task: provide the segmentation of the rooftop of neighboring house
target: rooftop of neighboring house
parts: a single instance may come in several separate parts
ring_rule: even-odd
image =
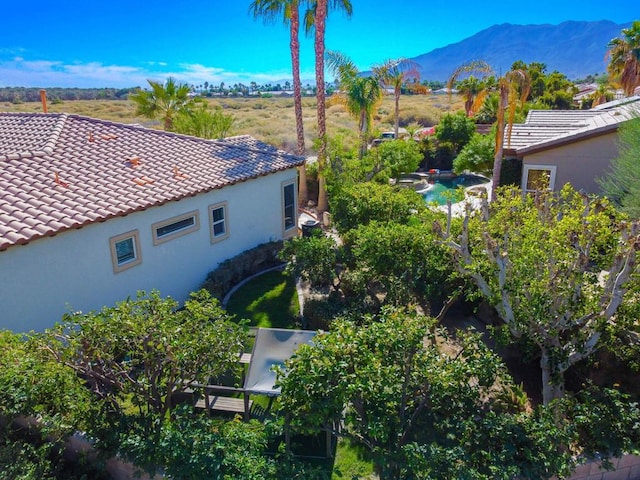
[[[0,113],[0,251],[17,244],[25,244],[35,239],[148,208],[298,166],[304,162],[303,158],[288,154],[249,136],[232,137],[221,140],[208,140],[69,114],[19,113]]]
[[[524,124],[514,124],[510,139],[505,138],[505,153],[520,155],[550,148],[611,132],[616,130],[620,124],[636,116],[640,116],[640,97],[636,96],[603,104],[589,110],[531,110]]]

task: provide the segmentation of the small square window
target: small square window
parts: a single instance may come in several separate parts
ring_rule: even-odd
[[[138,231],[133,231],[110,238],[110,243],[111,255],[114,272],[117,273],[137,265],[141,263],[141,255]]]
[[[227,210],[227,202],[221,203],[209,206],[210,234],[211,232],[211,243],[215,243],[223,239],[228,237]]]
[[[115,243],[115,247],[118,266],[136,259],[135,246],[134,239],[131,237]]]

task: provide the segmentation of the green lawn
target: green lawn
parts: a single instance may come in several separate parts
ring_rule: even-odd
[[[280,271],[271,271],[255,278],[244,285],[233,294],[228,303],[226,309],[228,313],[233,314],[239,319],[248,319],[251,326],[267,328],[300,328],[298,298],[293,278]]]

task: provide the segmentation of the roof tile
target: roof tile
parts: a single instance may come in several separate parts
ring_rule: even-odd
[[[69,228],[76,228],[90,222],[103,221],[110,217],[122,215],[256,177],[299,166],[304,160],[248,136],[239,136],[221,140],[207,140],[79,116],[62,114],[0,113],[0,250]]]

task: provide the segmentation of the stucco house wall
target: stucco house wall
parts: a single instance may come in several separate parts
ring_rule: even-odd
[[[604,175],[611,162],[618,154],[617,142],[618,134],[614,131],[605,135],[590,138],[577,142],[564,144],[557,147],[523,155],[523,175],[525,174],[527,165],[555,166],[555,182],[551,187],[555,190],[559,190],[567,183],[571,183],[576,189],[589,193],[600,193],[601,189],[596,180]]]
[[[41,238],[24,245],[16,245],[0,253],[0,326],[16,331],[41,330],[52,325],[67,311],[90,311],[136,295],[136,291],[157,289],[163,295],[182,301],[204,281],[207,274],[221,262],[259,244],[279,239],[296,231],[284,232],[282,191],[283,185],[295,184],[297,171],[291,169],[244,182],[99,223],[90,224],[80,229],[68,230],[52,237]],[[120,272],[114,272],[109,238],[137,229],[139,235],[141,263]],[[154,246],[152,224],[192,211],[198,212],[199,226],[197,230]],[[228,237],[214,243],[211,239],[208,206],[226,202]]]

